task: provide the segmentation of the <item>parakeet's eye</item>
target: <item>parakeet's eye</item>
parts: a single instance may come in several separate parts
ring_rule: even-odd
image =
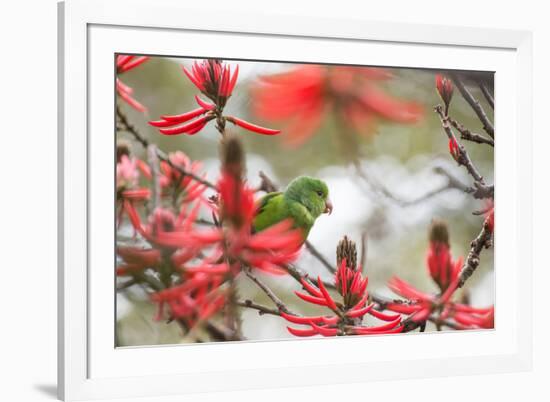
[[[317,193],[319,196],[323,196],[323,192],[319,190],[318,189]]]

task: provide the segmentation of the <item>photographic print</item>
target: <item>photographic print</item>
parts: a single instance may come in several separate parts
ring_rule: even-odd
[[[116,159],[116,221],[112,223],[116,232],[116,347],[132,346],[293,339],[346,336],[390,336],[447,331],[487,330],[494,329],[494,76],[493,72],[436,70],[392,67],[337,65],[225,59],[117,54],[114,59],[116,108],[114,125],[116,144],[107,153]]]

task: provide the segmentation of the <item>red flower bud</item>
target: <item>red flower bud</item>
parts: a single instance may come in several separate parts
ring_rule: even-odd
[[[448,78],[437,73],[436,78],[436,88],[439,94],[445,105],[445,117],[448,113],[448,109],[453,95],[454,87],[452,81]]]
[[[453,137],[449,139],[449,151],[454,160],[458,162],[460,158],[461,153],[460,148],[455,138]]]
[[[438,285],[443,293],[453,281],[455,281],[459,274],[462,266],[462,257],[456,261],[452,262],[452,257],[450,252],[449,237],[447,226],[444,221],[434,221],[430,229],[430,243],[426,258],[427,263],[431,277]]]

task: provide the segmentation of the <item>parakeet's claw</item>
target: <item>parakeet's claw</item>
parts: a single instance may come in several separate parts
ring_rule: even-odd
[[[333,205],[330,199],[327,199],[325,202],[325,208],[323,212],[324,213],[328,213],[329,215],[331,214],[333,209]]]

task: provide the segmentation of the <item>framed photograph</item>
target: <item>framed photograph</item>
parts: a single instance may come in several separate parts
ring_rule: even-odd
[[[527,32],[280,16],[216,13],[201,8],[191,10],[173,0],[149,2],[69,0],[59,5],[60,74],[59,167],[60,182],[59,323],[59,396],[64,400],[158,396],[186,393],[527,370],[531,367],[531,35]]]

